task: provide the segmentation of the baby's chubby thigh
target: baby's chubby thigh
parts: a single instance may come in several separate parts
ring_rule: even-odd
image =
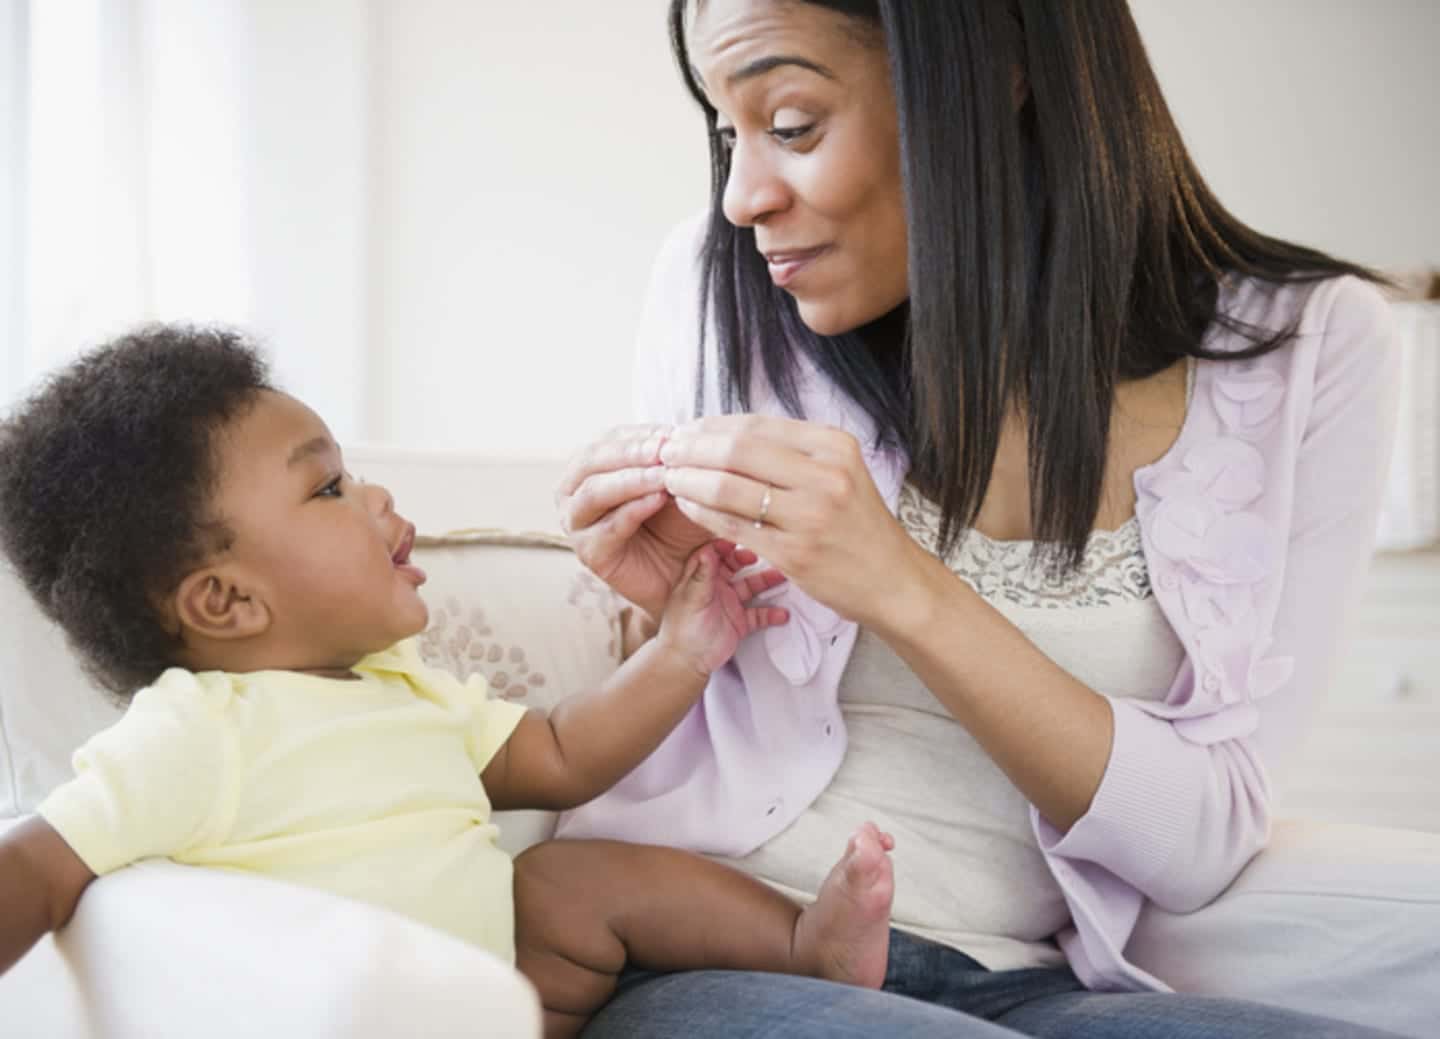
[[[626,898],[634,880],[626,881],[625,870],[633,846],[611,841],[562,839],[539,842],[520,854],[514,862],[514,889],[517,963],[524,971],[527,957],[542,959],[557,954],[572,962],[603,973],[618,974],[626,962],[625,948],[611,926],[611,917]]]
[[[623,934],[624,921],[634,917],[646,894],[645,875],[653,870],[652,859],[671,850],[600,840],[561,840],[550,840],[531,846],[514,861],[514,878],[516,967],[537,987],[545,1010],[547,1036],[574,1034],[610,998],[629,956]]]

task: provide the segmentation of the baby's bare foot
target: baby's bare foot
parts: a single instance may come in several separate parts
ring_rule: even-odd
[[[893,867],[888,853],[894,846],[893,838],[868,821],[851,837],[845,853],[824,882],[815,902],[803,910],[795,927],[795,948],[799,962],[815,976],[869,988],[880,988],[887,969],[890,913],[894,891]]]

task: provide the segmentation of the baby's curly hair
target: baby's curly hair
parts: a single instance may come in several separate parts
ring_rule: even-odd
[[[224,329],[163,324],[143,327],[98,348],[52,378],[0,426],[0,546],[41,609],[62,627],[87,669],[99,683],[125,701],[175,661],[181,642],[169,627],[157,604],[212,553],[228,548],[232,535],[209,506],[219,476],[215,441],[219,431],[250,408],[262,391],[272,389],[266,364],[244,334]]]

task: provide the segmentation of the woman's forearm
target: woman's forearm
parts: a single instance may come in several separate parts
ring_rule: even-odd
[[[1088,811],[1109,762],[1114,728],[1113,714],[1107,700],[1054,663],[968,585],[927,553],[912,580],[900,586],[892,607],[870,626],[903,659],[938,700],[956,717],[1043,817],[1063,833]]]

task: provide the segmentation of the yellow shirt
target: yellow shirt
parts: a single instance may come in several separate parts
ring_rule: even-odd
[[[241,674],[170,670],[136,696],[122,721],[91,739],[73,758],[78,776],[52,793],[37,809],[96,875],[102,875],[145,857],[265,874],[383,906],[468,940],[512,962],[514,954],[511,861],[493,842],[497,832],[479,773],[510,736],[525,709],[488,697],[484,680],[476,675],[468,685],[423,664],[412,640],[357,664],[357,680],[326,679],[282,670]]]

